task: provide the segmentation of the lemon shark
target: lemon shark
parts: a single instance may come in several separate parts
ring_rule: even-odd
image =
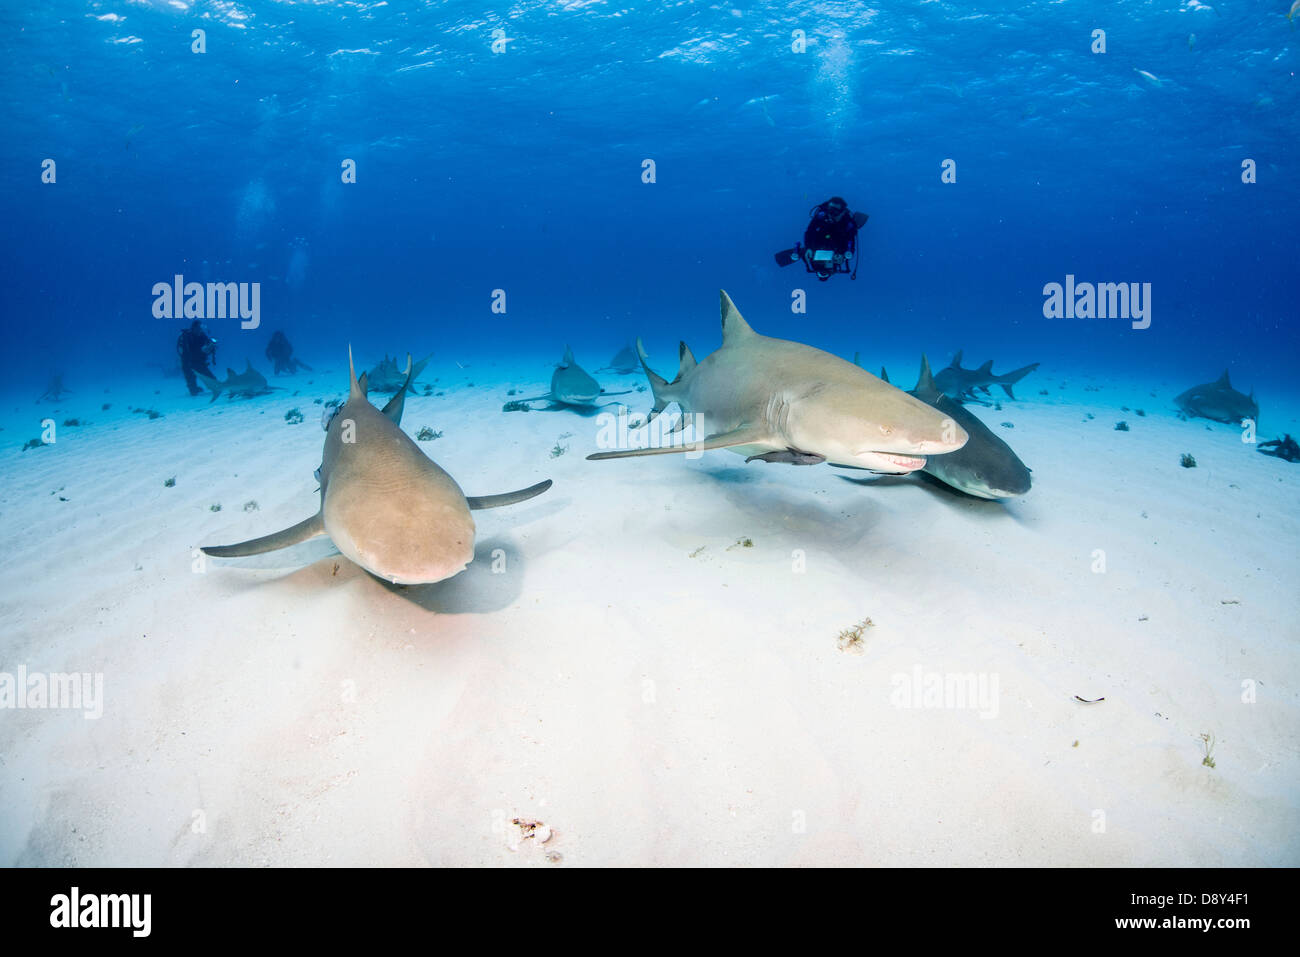
[[[405,380],[405,373],[397,366],[395,358],[389,358],[386,354],[384,359],[368,372],[368,390],[378,392],[395,393],[403,387]],[[431,358],[431,354],[423,359],[416,362],[410,376],[410,380],[413,384],[418,379]]]
[[[618,351],[607,366],[596,371],[610,371],[619,374],[627,374],[634,373],[640,365],[637,353],[633,345],[626,345]]]
[[[651,419],[675,401],[684,413],[698,413],[712,434],[693,444],[592,453],[587,459],[596,460],[663,453],[727,449],[755,460],[803,465],[826,463],[898,475],[925,467],[927,455],[955,451],[967,443],[967,432],[952,418],[839,357],[804,344],[765,336],[753,331],[725,291],[720,291],[722,346],[698,362],[684,342],[679,345],[680,368],[671,383],[649,369],[645,349],[638,338],[638,352],[655,396]]]
[[[595,408],[598,399],[608,396],[628,394],[631,390],[616,392],[606,392],[595,379],[576,363],[571,347],[566,346],[566,350],[552,377],[550,392],[544,395],[516,400],[520,403],[546,400],[554,403],[581,408]]]
[[[1022,495],[1029,491],[1031,484],[1030,471],[1010,447],[975,415],[954,399],[944,394],[936,385],[927,358],[923,355],[916,387],[909,393],[957,422],[969,434],[969,441],[959,450],[929,457],[922,471],[966,494],[985,499],[1001,499]],[[889,381],[886,371],[882,367],[881,380]]]
[[[266,394],[281,387],[270,387],[264,376],[253,368],[250,361],[246,360],[246,370],[241,374],[228,367],[226,380],[221,381],[201,373],[195,374],[212,392],[211,404],[224,392],[229,396],[241,396],[246,398]]]
[[[992,360],[987,361],[977,369],[965,369],[961,367],[962,351],[958,350],[949,366],[934,375],[934,382],[940,392],[960,402],[974,398],[976,388],[988,395],[990,385],[999,384],[1010,398],[1015,399],[1011,386],[1039,367],[1040,363],[1034,363],[1003,375],[997,375],[992,372]]]
[[[1184,414],[1237,425],[1244,418],[1258,420],[1259,408],[1253,392],[1248,396],[1234,389],[1230,382],[1227,369],[1215,382],[1197,385],[1175,397],[1174,402]]]
[[[471,511],[513,504],[530,499],[552,487],[550,479],[516,492],[468,498],[450,475],[427,457],[399,426],[414,367],[408,354],[406,381],[381,412],[366,399],[366,374],[357,380],[349,348],[350,393],[347,401],[327,423],[322,463],[316,474],[320,483],[321,507],[315,515],[280,532],[234,545],[202,547],[204,554],[219,558],[242,557],[276,550],[327,534],[342,554],[375,576],[400,585],[437,582],[456,575],[472,561],[475,532]]]

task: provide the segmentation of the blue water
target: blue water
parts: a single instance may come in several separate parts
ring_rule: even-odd
[[[709,5],[521,2],[491,10],[465,3],[9,2],[0,9],[0,71],[5,109],[0,152],[5,390],[29,400],[60,370],[74,390],[169,364],[180,320],[154,318],[152,285],[173,279],[261,283],[261,327],[213,319],[218,369],[261,358],[271,331],[283,328],[305,359],[337,366],[349,341],[359,353],[556,358],[569,341],[590,368],[638,333],[662,356],[684,337],[701,357],[717,346],[717,288],[725,287],[758,331],[864,356],[996,358],[1000,369],[1040,360],[1045,370],[1203,382],[1230,365],[1235,385],[1255,387],[1263,409],[1295,389],[1300,36],[1282,2],[1000,3],[986,13],[964,3]],[[800,239],[810,207],[836,193],[869,216],[858,277],[819,283],[796,267],[777,269],[771,254]],[[1043,318],[1043,286],[1070,274],[1082,281],[1151,283],[1152,324]],[[807,291],[807,314],[791,313],[792,290]],[[206,30],[206,53],[191,52],[193,29]],[[1091,53],[1093,30],[1106,30],[1106,53]],[[943,160],[956,160],[956,183],[941,183]],[[356,183],[341,182],[343,160],[356,161]],[[494,289],[506,291],[506,314],[491,311]],[[44,159],[56,161],[56,182],[40,181]],[[1244,159],[1255,162],[1258,182],[1242,183]],[[793,30],[806,32],[806,52],[792,52]],[[645,159],[655,161],[655,183],[641,181]],[[495,29],[505,30],[505,52],[492,52]]]

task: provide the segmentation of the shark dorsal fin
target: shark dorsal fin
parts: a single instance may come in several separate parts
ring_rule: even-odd
[[[228,379],[232,379],[236,377],[237,373],[231,367],[227,367],[227,373]]]
[[[977,372],[992,375],[992,370],[993,361],[991,358],[978,368]]]
[[[1231,388],[1231,385],[1229,377],[1229,370],[1225,368],[1224,372],[1216,382],[1217,385],[1221,385],[1227,388]]]
[[[689,347],[683,340],[679,344],[679,364],[678,381],[696,368],[697,361]]]
[[[954,355],[949,367],[952,368],[960,368],[960,365],[964,351],[959,349]]]
[[[860,355],[860,351],[855,351],[853,360],[853,364],[857,366],[861,367]]]
[[[396,425],[400,426],[402,414],[404,409],[404,403],[407,392],[412,380],[413,364],[411,354],[408,353],[404,382],[396,393],[383,408],[382,413]]]
[[[890,381],[885,367],[882,365],[881,369],[881,373],[880,377],[884,382],[889,383]]]
[[[352,352],[350,344],[348,350],[349,358],[349,401],[359,398],[364,398],[366,394],[365,385],[366,374],[364,372],[359,380],[356,376]]]
[[[934,382],[927,355],[923,354],[921,361],[921,365],[916,386],[913,391],[915,396],[925,401],[939,399],[940,393]]]
[[[565,353],[561,361],[560,366],[562,368],[568,367],[576,364],[574,356],[572,351],[571,346],[566,345]]]
[[[720,290],[720,306],[723,344],[740,341],[747,337],[757,335],[746,321],[728,295],[725,290]]]
[[[251,364],[251,360],[246,358],[246,373],[253,372],[253,368]]]

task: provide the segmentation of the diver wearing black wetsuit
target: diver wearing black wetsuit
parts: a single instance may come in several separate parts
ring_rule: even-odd
[[[196,320],[188,329],[182,331],[178,338],[176,348],[182,370],[190,395],[201,395],[203,391],[196,383],[196,373],[211,377],[213,374],[208,364],[215,356],[216,340],[208,336],[200,321]]]
[[[292,346],[283,332],[277,330],[273,335],[265,351],[266,357],[274,362],[274,373],[278,375],[287,373],[292,374],[300,368],[311,372],[311,367],[304,363],[292,357]]]
[[[802,252],[806,262],[822,281],[829,279],[838,266],[854,253],[859,226],[843,198],[836,196],[813,208],[803,239]],[[829,251],[833,256],[831,261],[813,258],[817,251]]]

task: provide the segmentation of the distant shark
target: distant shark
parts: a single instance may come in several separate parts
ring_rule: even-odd
[[[1227,369],[1215,382],[1194,386],[1174,398],[1174,402],[1185,415],[1207,418],[1224,423],[1239,424],[1242,419],[1249,418],[1258,422],[1259,408],[1253,392],[1247,397],[1231,386]]]
[[[631,390],[625,390],[618,392],[606,392],[598,382],[576,363],[571,347],[566,346],[565,354],[553,373],[550,392],[544,395],[515,400],[521,403],[546,400],[555,403],[580,408],[593,408],[597,406],[597,400],[609,396],[628,394]]]
[[[71,390],[66,389],[63,385],[62,376],[60,373],[51,375],[45,392],[36,400],[38,403],[44,400],[54,401],[55,402],[60,401],[67,394],[71,394]]]
[[[675,401],[684,413],[698,413],[713,433],[693,444],[599,452],[587,456],[592,460],[726,448],[751,460],[802,465],[828,463],[899,475],[925,467],[925,455],[956,451],[966,443],[968,435],[954,420],[847,361],[805,344],[760,335],[747,323],[725,291],[720,291],[722,346],[699,363],[684,342],[679,346],[680,368],[671,383],[649,369],[640,339],[637,349],[654,394],[653,417]]]
[[[265,378],[251,366],[251,361],[246,360],[246,370],[242,373],[235,373],[232,368],[227,368],[227,378],[223,382],[197,372],[197,376],[213,393],[210,402],[214,402],[223,391],[230,397],[239,396],[247,398],[266,394],[280,387],[270,387]]]
[[[1002,499],[1026,494],[1031,486],[1030,471],[1008,445],[962,404],[940,391],[932,377],[927,358],[923,355],[917,385],[909,394],[955,420],[969,434],[969,440],[962,448],[945,454],[929,456],[922,471],[969,495],[985,499]],[[889,381],[886,371],[882,367],[881,380]]]
[[[357,380],[349,350],[350,393],[347,401],[328,422],[322,462],[316,474],[320,484],[321,508],[314,516],[277,533],[235,545],[202,547],[204,554],[222,558],[250,556],[286,547],[327,534],[342,554],[377,577],[398,584],[433,583],[459,574],[474,557],[475,526],[470,511],[526,501],[552,487],[550,479],[519,491],[484,497],[466,497],[452,477],[426,456],[400,426],[405,395],[414,375],[408,354],[406,380],[381,412],[367,401],[365,373]]]
[[[406,380],[405,372],[397,366],[395,358],[389,358],[386,354],[384,359],[367,373],[368,387],[370,391],[393,393],[402,388]],[[411,380],[412,384],[417,380],[431,358],[431,354],[414,364]]]
[[[958,350],[948,367],[939,371],[934,377],[934,383],[940,392],[960,402],[973,398],[976,389],[988,394],[990,385],[996,384],[1001,386],[1009,397],[1015,399],[1011,386],[1039,367],[1040,363],[1034,363],[1001,376],[992,373],[992,359],[973,370],[961,368],[962,351]]]
[[[639,370],[640,365],[638,356],[633,345],[629,344],[619,350],[606,367],[597,370],[598,372],[609,371],[619,374],[631,374]]]

